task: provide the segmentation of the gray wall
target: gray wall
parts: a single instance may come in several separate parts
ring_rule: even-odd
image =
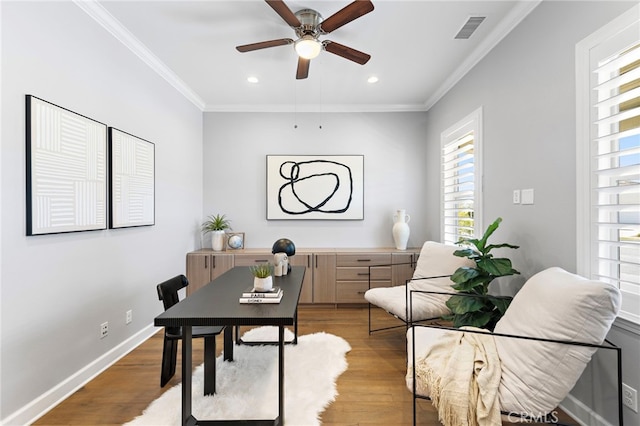
[[[70,2],[0,2],[2,32],[1,109],[0,236],[1,394],[0,419],[25,419],[13,413],[38,411],[48,391],[60,391],[72,376],[87,374],[86,367],[105,365],[126,343],[151,330],[152,318],[162,309],[154,294],[154,283],[184,269],[184,253],[210,243],[201,239],[198,226],[203,216],[220,212],[230,216],[234,230],[247,232],[247,247],[268,247],[277,238],[288,235],[300,247],[392,246],[391,217],[396,208],[405,208],[412,217],[410,245],[418,245],[428,239],[439,239],[439,160],[440,132],[482,105],[484,124],[484,218],[487,223],[499,215],[505,219],[495,238],[523,246],[510,255],[525,278],[553,264],[575,271],[575,98],[574,49],[577,42],[631,6],[629,2],[544,2],[428,113],[273,114],[263,113],[209,113],[205,116]],[[156,143],[156,225],[152,227],[25,238],[25,204],[24,95],[30,93]],[[265,156],[269,154],[361,154],[365,156],[365,221],[265,221]],[[598,359],[574,391],[575,401],[610,411],[610,398],[595,391],[611,381],[610,361]],[[609,338],[624,348],[624,381],[639,390],[637,363],[640,346],[637,328],[622,326],[613,328]],[[512,189],[535,188],[536,202],[532,207],[511,205]],[[98,340],[99,323],[110,321],[110,337]],[[625,409],[626,424],[640,424],[638,416]],[[124,326],[124,312],[134,309],[134,324]]]
[[[500,215],[504,220],[495,236],[495,242],[509,242],[522,246],[519,250],[507,252],[523,275],[512,284],[522,285],[522,279],[550,266],[557,266],[576,272],[576,187],[575,44],[635,4],[631,2],[543,2],[427,113],[426,198],[434,200],[440,196],[436,172],[439,159],[440,133],[478,107],[483,106],[484,216],[485,226]],[[612,365],[610,357],[603,365],[607,372],[597,369],[599,375],[586,374],[573,392],[577,399],[588,406],[601,408],[609,414],[605,417],[615,425],[615,408],[611,403],[611,388],[603,386],[611,381]],[[610,335],[613,342],[623,347],[624,368],[623,380],[636,389],[640,389],[637,362],[640,346],[638,333],[630,333],[616,327]],[[527,188],[535,189],[535,205],[512,205],[512,190]],[[433,235],[439,227],[437,203],[427,204],[427,231]],[[625,408],[625,422],[635,425],[640,424],[638,415]],[[567,401],[575,411],[580,411],[575,400]],[[602,385],[605,395],[599,392]]]
[[[230,217],[234,231],[245,232],[247,247],[270,247],[279,237],[288,237],[299,247],[393,247],[392,233],[393,215],[397,209],[406,209],[411,218],[409,246],[421,246],[426,237],[425,192],[425,113],[296,113],[206,113],[204,121],[204,215],[223,213]],[[364,220],[348,221],[289,220],[285,221],[266,221],[266,158],[268,154],[281,155],[364,155]],[[208,237],[202,242],[203,246],[211,247]]]
[[[11,424],[24,424],[32,411],[37,412],[52,401],[48,398],[57,396],[78,379],[104,366],[121,352],[128,341],[141,339],[153,331],[153,318],[163,310],[155,291],[156,282],[185,271],[185,253],[193,249],[197,242],[192,235],[200,222],[202,211],[202,112],[194,106],[71,2],[1,2],[2,59],[1,162],[1,341],[2,355],[0,368],[2,396],[0,423],[13,417]],[[156,226],[149,227],[30,237],[25,236],[25,94],[33,95],[156,143]],[[109,320],[110,332],[107,338],[99,340],[99,324]],[[133,309],[133,323],[125,326],[125,311]]]

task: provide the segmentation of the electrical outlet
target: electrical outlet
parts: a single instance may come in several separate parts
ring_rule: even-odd
[[[637,413],[638,411],[637,390],[623,383],[622,385],[623,395],[623,404],[632,410]]]
[[[132,321],[132,310],[128,310],[127,312],[126,310],[126,324],[130,324]]]
[[[100,337],[101,339],[106,337],[108,334],[108,322],[105,322],[101,324],[100,329]]]

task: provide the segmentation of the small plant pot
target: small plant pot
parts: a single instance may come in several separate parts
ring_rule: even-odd
[[[212,236],[212,249],[215,251],[222,251],[224,247],[224,242],[225,232],[226,231],[223,230],[219,231],[213,231],[211,232]]]
[[[254,277],[254,289],[257,291],[270,291],[273,287],[272,276],[269,276],[265,278]]]

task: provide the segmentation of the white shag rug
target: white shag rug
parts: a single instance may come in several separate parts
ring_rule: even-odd
[[[274,419],[278,412],[278,347],[273,345],[234,345],[234,362],[225,362],[220,355],[216,361],[216,394],[212,396],[203,396],[203,365],[198,366],[194,372],[192,392],[192,413],[197,420],[240,419]],[[330,334],[321,332],[298,337],[298,345],[285,345],[285,409],[284,420],[286,425],[307,426],[320,424],[319,416],[330,403],[334,401],[337,394],[335,381],[347,369],[346,354],[352,348],[343,338]],[[141,415],[126,425],[180,425],[182,385],[176,385],[150,404]],[[277,327],[260,327],[247,331],[242,338],[246,341],[277,341]],[[294,334],[286,328],[285,339],[290,341]]]

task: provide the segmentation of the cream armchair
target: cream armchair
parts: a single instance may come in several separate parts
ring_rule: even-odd
[[[450,313],[445,303],[451,295],[441,294],[418,294],[414,295],[412,310],[410,315],[408,303],[410,290],[423,290],[435,292],[450,293],[454,292],[451,286],[452,282],[449,278],[459,267],[465,266],[474,267],[474,261],[452,255],[459,247],[431,241],[426,241],[422,247],[412,279],[403,285],[388,287],[369,288],[365,293],[364,297],[369,303],[369,333],[397,327],[386,327],[372,329],[371,310],[372,305],[383,309],[404,323],[398,326],[407,327],[408,322],[435,319]],[[378,265],[371,268],[389,265]]]
[[[450,381],[450,373],[463,371],[472,383],[464,389],[462,404],[470,402],[475,413],[483,413],[486,417],[488,407],[505,421],[513,420],[515,415],[539,421],[547,413],[547,420],[553,420],[553,411],[572,389],[596,350],[600,348],[615,351],[618,371],[618,424],[622,425],[621,349],[604,340],[620,308],[620,291],[611,284],[586,279],[553,266],[530,278],[516,295],[494,331],[454,329],[440,326],[412,324],[407,333],[407,346],[408,354],[406,383],[414,396],[414,425],[417,397],[436,400],[441,419],[456,409],[446,405],[444,400],[451,401],[452,388],[459,385]],[[419,295],[412,292],[410,298]]]

